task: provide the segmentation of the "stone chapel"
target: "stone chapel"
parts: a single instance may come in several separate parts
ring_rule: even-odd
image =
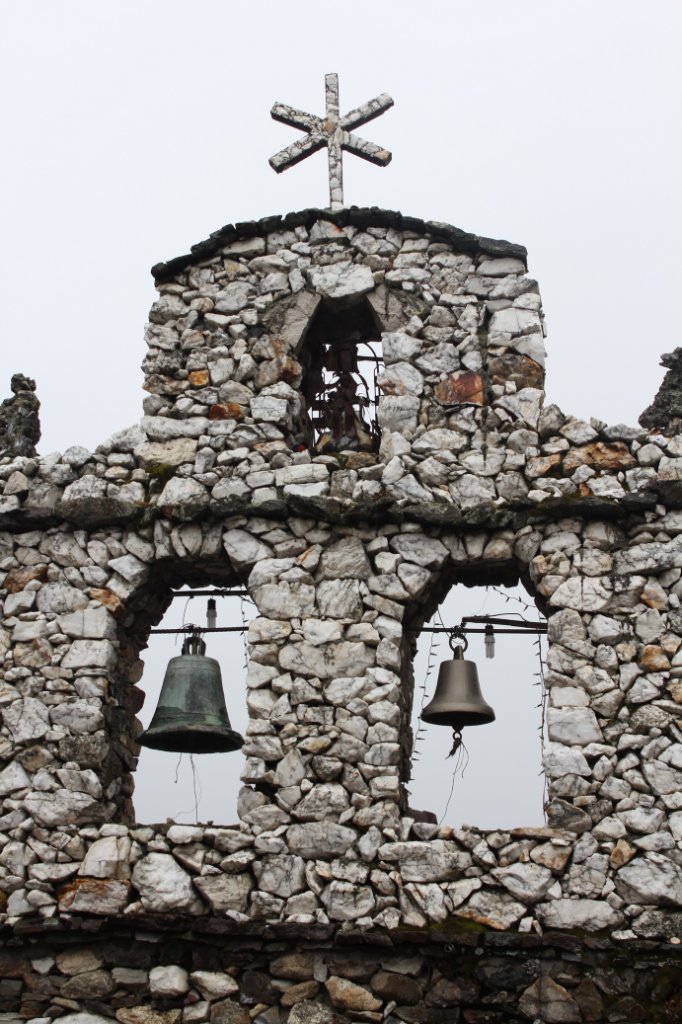
[[[352,208],[306,211],[223,227],[187,254],[152,268],[159,293],[147,324],[143,416],[90,451],[77,446],[44,459],[35,452],[35,387],[25,386],[4,409],[28,394],[33,437],[15,426],[0,432],[0,801],[0,1022],[119,1024],[495,1024],[499,1022],[679,1022],[682,1018],[682,607],[682,436],[669,417],[642,427],[581,421],[543,401],[545,346],[540,296],[523,247],[389,211]],[[549,789],[545,827],[489,831],[442,826],[410,807],[404,791],[410,765],[414,637],[452,586],[520,582],[548,623],[545,769]],[[140,655],[178,586],[217,585],[247,589],[259,612],[248,627],[247,728],[243,750],[238,820],[208,824],[137,823],[132,805],[143,686]],[[364,345],[375,391],[360,393],[352,359]]]

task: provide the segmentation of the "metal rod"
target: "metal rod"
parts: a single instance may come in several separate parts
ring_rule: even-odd
[[[424,627],[419,630],[416,629],[411,632],[428,633],[441,633],[452,634],[453,632],[467,634],[483,634],[486,632],[485,628],[465,627]],[[528,633],[547,633],[547,625],[539,623],[531,627],[503,628],[495,628],[495,635],[500,634],[511,634],[524,635]]]
[[[238,632],[245,632],[245,626],[219,627],[211,628],[189,625],[178,628],[154,629],[150,630],[150,634],[175,634],[196,632],[205,633]],[[425,627],[420,630],[413,630],[407,632],[432,633],[441,633],[452,634],[455,629],[457,633],[472,634],[482,634],[486,632],[485,628],[466,627],[462,628],[454,627]],[[522,634],[531,632],[546,633],[547,629],[546,624],[538,623],[532,627],[518,628],[500,628],[495,630],[495,634]]]
[[[245,632],[246,628],[243,626],[221,627],[215,627],[211,628],[205,627],[198,627],[190,624],[179,628],[151,629],[149,634],[170,634],[195,633],[202,633]]]
[[[197,597],[215,597],[238,596],[250,596],[246,590],[222,589],[207,590],[194,590],[190,591],[184,590],[175,590],[171,591],[171,597],[184,597],[188,598]]]

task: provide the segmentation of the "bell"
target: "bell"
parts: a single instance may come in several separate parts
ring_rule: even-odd
[[[241,748],[244,741],[241,735],[232,730],[226,708],[218,660],[205,656],[206,644],[195,634],[184,640],[181,656],[172,658],[167,667],[157,707],[149,727],[137,740],[141,745],[160,750],[193,753],[227,752]]]
[[[450,726],[456,732],[467,726],[487,724],[495,720],[494,710],[485,702],[482,695],[475,662],[463,659],[463,647],[459,646],[454,649],[454,660],[441,663],[434,697],[421,713],[421,719],[430,724]]]

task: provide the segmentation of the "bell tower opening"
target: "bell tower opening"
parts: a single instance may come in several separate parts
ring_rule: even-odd
[[[135,780],[134,804],[138,823],[158,823],[171,819],[181,824],[212,821],[218,824],[234,824],[238,821],[237,806],[243,760],[240,750],[248,719],[246,703],[246,631],[255,609],[239,588],[229,591],[214,588],[191,590],[174,590],[173,599],[161,622],[151,632],[148,647],[143,653],[144,671],[141,685],[145,692],[145,702],[138,716],[145,731],[137,738],[141,745]]]
[[[378,453],[381,435],[378,419],[378,378],[383,368],[381,336],[381,326],[369,303],[363,299],[349,307],[339,308],[326,300],[321,301],[309,325],[299,356],[303,371],[301,389],[305,406],[302,429],[305,446],[317,454],[347,451]]]
[[[542,620],[522,586],[513,588],[454,586],[419,636],[413,666],[414,675],[412,776],[408,783],[410,808],[433,812],[440,824],[456,827],[467,825],[488,829],[544,825],[544,777],[542,766],[545,690],[543,680],[545,641],[541,633],[491,630],[482,623],[470,624],[479,631],[455,636],[450,645],[448,632],[427,632],[428,627],[453,629],[465,618],[475,616],[537,621]],[[453,697],[460,708],[464,699],[470,711],[456,719],[461,728],[462,746],[453,741],[453,715],[446,712]]]

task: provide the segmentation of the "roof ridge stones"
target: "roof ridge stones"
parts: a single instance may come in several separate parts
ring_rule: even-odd
[[[432,235],[434,241],[441,241],[456,245],[461,253],[490,255],[496,257],[513,257],[523,260],[527,267],[527,249],[522,245],[505,240],[493,239],[471,233],[446,223],[405,216],[401,213],[376,207],[362,208],[354,206],[333,211],[326,209],[312,208],[283,215],[278,214],[253,221],[240,222],[226,225],[211,234],[209,238],[192,245],[190,253],[153,265],[151,272],[157,284],[168,282],[179,272],[191,265],[214,256],[225,246],[237,240],[263,236],[276,231],[292,229],[301,226],[309,228],[318,220],[328,221],[341,228],[351,226],[360,229],[368,227],[381,227]]]

